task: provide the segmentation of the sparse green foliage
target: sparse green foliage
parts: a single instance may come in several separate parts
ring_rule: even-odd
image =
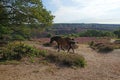
[[[4,26],[0,24],[0,40],[5,40],[3,41],[8,40],[9,37],[10,39],[10,33],[12,32],[9,28]]]
[[[35,28],[36,24],[40,29],[39,31],[44,29],[45,27],[50,26],[51,26],[51,25],[53,21],[54,16],[50,13],[52,12],[46,10],[42,3],[42,0],[0,0],[0,39],[4,38],[5,40],[6,36],[7,33],[7,37],[10,36],[12,38],[17,39],[18,37],[18,40],[29,39],[33,29],[31,29],[32,27],[29,25],[34,25]],[[30,28],[31,30],[30,32]],[[7,38],[6,40],[8,40]],[[27,25],[29,26],[26,26]],[[10,32],[12,33],[9,33]]]
[[[9,43],[8,45],[1,49],[0,54],[2,54],[2,58],[6,60],[18,60],[22,59],[22,58],[27,56],[31,58],[31,60],[33,56],[34,57],[45,56],[46,55],[46,51],[43,50],[39,50],[31,46],[29,46],[21,42],[11,42],[13,43]]]
[[[114,30],[114,34],[119,38],[120,38],[120,29],[115,31]]]
[[[21,41],[26,39],[21,35],[18,35],[16,34],[12,36],[12,40],[20,40]]]

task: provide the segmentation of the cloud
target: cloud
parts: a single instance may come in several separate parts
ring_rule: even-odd
[[[119,18],[120,20],[120,0],[69,0],[69,1],[67,0],[51,0],[51,4],[56,7],[56,9],[53,13],[56,17],[55,16],[54,22],[61,23],[65,22],[68,23],[79,22],[83,22],[87,23],[85,22],[104,23],[120,23]],[[66,2],[68,1],[68,3]]]

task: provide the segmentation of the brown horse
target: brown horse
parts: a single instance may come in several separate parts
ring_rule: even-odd
[[[74,54],[74,50],[73,46],[75,43],[74,39],[68,38],[70,37],[63,38],[59,36],[55,36],[50,39],[50,43],[53,43],[51,42],[56,41],[58,48],[58,53],[60,50],[60,48],[64,50],[63,47],[64,46],[68,46],[68,53],[70,49],[72,49]]]

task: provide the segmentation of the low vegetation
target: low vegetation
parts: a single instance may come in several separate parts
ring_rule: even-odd
[[[114,50],[115,49],[109,46],[105,45],[104,46],[99,48],[99,52],[110,52]]]
[[[47,55],[47,59],[52,62],[54,62],[60,65],[71,66],[84,67],[85,67],[86,63],[85,59],[82,55],[74,54],[58,53],[52,53],[54,52],[50,53]]]
[[[35,48],[25,44],[21,42],[14,42],[10,43],[5,46],[1,48],[0,53],[3,61],[4,60],[20,60],[24,57],[31,57],[29,58],[34,57],[44,56],[46,52],[45,50],[39,50]]]
[[[106,52],[104,53],[110,52],[114,50],[114,46],[109,43],[96,43],[93,41],[89,44],[91,48],[99,52]]]
[[[51,62],[59,65],[70,66],[68,67],[74,66],[81,67],[85,67],[86,63],[86,62],[83,56],[75,54],[59,53],[47,50],[42,49],[38,49],[35,47],[30,46],[22,42],[12,42],[3,47],[0,47],[0,63],[4,64],[3,63],[5,62],[10,63],[12,63],[8,61],[15,61],[20,62],[18,61],[24,58],[28,58],[31,63],[32,61],[32,63],[36,61],[33,59],[38,58],[40,59],[38,60],[42,60],[42,62],[46,61],[51,63]]]

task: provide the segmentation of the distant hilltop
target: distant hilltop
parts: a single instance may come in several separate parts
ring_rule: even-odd
[[[73,33],[77,33],[82,31],[91,29],[95,30],[99,30],[112,31],[119,29],[120,29],[120,24],[92,24],[78,23],[54,23],[56,24],[52,24],[54,25],[48,29],[47,32],[49,32],[59,34],[67,34],[71,33],[69,34]]]
[[[43,37],[49,35],[47,34],[58,35],[59,35],[71,34],[76,33],[74,34],[79,33],[86,30],[97,30],[110,31],[114,31],[120,29],[120,24],[98,24],[90,23],[92,24],[78,23],[54,23],[52,26],[47,28],[43,33],[39,34],[39,36]]]
[[[57,28],[73,28],[71,27],[76,28],[82,28],[93,29],[97,29],[100,30],[98,29],[102,30],[106,29],[107,30],[112,30],[120,28],[120,24],[104,24],[90,23],[54,23],[52,27]]]

